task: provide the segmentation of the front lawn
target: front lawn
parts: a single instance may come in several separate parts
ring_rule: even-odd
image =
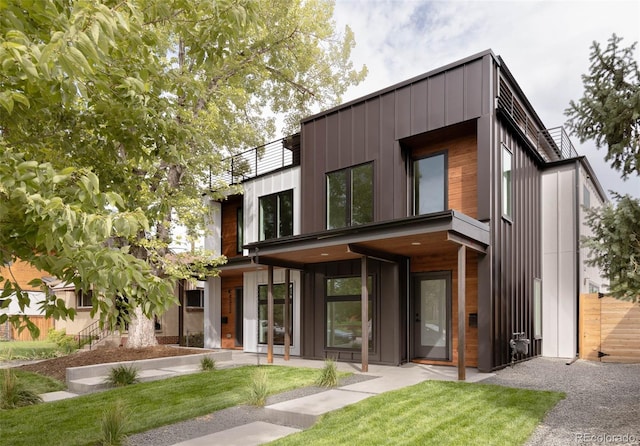
[[[31,372],[24,371],[14,368],[10,369],[15,375],[18,381],[22,387],[31,390],[37,394],[41,394],[51,392],[63,390],[66,388],[66,385],[60,381],[46,376]],[[4,373],[0,373],[0,380],[3,379]]]
[[[428,381],[410,387],[376,396],[326,415],[310,429],[269,444],[280,446],[289,445],[340,445],[344,444],[371,445],[501,445],[510,446],[524,444],[547,412],[559,401],[565,397],[563,393],[517,389],[498,386],[453,382]]]
[[[42,359],[55,357],[57,355],[59,348],[56,343],[47,341],[4,341],[0,343],[0,361],[13,360],[21,360]]]
[[[0,412],[0,444],[23,445],[94,445],[99,438],[99,421],[104,410],[121,400],[130,413],[127,433],[141,432],[164,425],[200,416],[246,402],[246,390],[251,380],[255,366],[217,370],[152,382],[139,384],[65,400]],[[277,393],[313,384],[318,375],[319,370],[272,366],[265,366],[268,376],[270,394]]]

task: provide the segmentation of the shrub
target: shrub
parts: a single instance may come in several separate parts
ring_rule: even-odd
[[[324,367],[321,370],[320,375],[317,380],[316,384],[321,387],[336,387],[338,384],[338,377],[337,366],[334,360],[330,359],[326,359]]]
[[[61,352],[65,354],[68,354],[74,351],[78,348],[78,344],[76,339],[72,336],[66,335],[66,330],[56,330],[52,328],[48,333],[47,340],[56,344]]]
[[[254,373],[248,391],[248,404],[262,407],[266,404],[266,400],[268,395],[268,376],[266,370],[263,368],[258,368]]]
[[[14,373],[9,369],[5,369],[4,375],[0,389],[0,408],[5,409],[9,409],[42,403],[42,398],[34,392],[30,390],[21,387]]]
[[[127,420],[129,415],[124,404],[120,399],[115,404],[108,407],[104,411],[100,423],[100,435],[101,433],[100,444],[103,446],[120,446],[126,443],[127,437],[125,434],[127,426]]]
[[[200,363],[202,372],[203,371],[208,371],[215,370],[216,366],[216,363],[214,359],[208,356],[202,358]]]
[[[185,346],[190,347],[203,348],[204,346],[204,335],[203,331],[198,333],[194,333],[186,335],[186,341]]]
[[[115,387],[121,387],[137,383],[139,370],[132,365],[128,366],[124,365],[119,365],[111,369],[105,381],[109,385]]]

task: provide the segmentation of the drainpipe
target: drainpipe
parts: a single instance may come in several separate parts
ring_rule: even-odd
[[[581,268],[580,245],[580,227],[581,229],[580,220],[580,162],[577,158],[575,162],[576,167],[575,172],[575,212],[576,218],[574,219],[575,229],[575,235],[576,251],[575,255],[576,259],[576,297],[575,295],[576,303],[575,328],[576,338],[575,336],[576,344],[576,357],[579,353],[579,339],[580,334],[579,325],[580,303],[580,282]]]
[[[406,328],[406,361],[410,363],[411,357],[411,331],[413,327],[413,322],[411,306],[411,297],[412,289],[411,291],[410,268],[410,259],[406,257],[405,263],[405,267],[406,293],[406,318],[407,323]]]

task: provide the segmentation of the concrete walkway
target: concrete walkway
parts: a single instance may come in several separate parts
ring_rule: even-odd
[[[347,406],[384,392],[395,390],[429,380],[440,380],[453,381],[457,380],[457,369],[453,367],[433,366],[410,363],[399,367],[370,365],[369,372],[364,374],[375,378],[362,382],[324,391],[319,393],[266,406],[264,410],[264,419],[270,422],[255,422],[178,443],[173,446],[200,446],[220,444],[249,446],[263,444],[294,433],[300,430],[289,426],[311,427],[321,415]],[[277,356],[274,360],[274,365],[313,368],[323,368],[325,362],[293,358],[289,361]],[[265,357],[253,354],[234,352],[230,366],[265,364]],[[481,373],[475,369],[467,368],[467,382],[477,382],[494,375]],[[360,364],[337,363],[339,371],[360,373]]]

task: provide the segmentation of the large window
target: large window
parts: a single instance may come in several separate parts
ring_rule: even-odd
[[[284,328],[285,292],[286,284],[273,284],[274,310],[274,323],[273,327],[274,341],[274,345],[284,345]],[[258,303],[259,323],[258,340],[259,344],[267,344],[268,340],[268,285],[258,285]],[[291,339],[293,339],[293,284],[290,284],[289,291],[290,302],[289,307],[289,331]]]
[[[333,229],[373,222],[373,162],[326,174],[327,219],[326,224],[327,229]]]
[[[502,215],[510,219],[512,218],[512,204],[513,200],[512,191],[512,154],[507,147],[503,145],[502,150]]]
[[[259,240],[266,240],[293,235],[293,191],[292,189],[265,196],[259,198]]]
[[[362,316],[361,293],[361,277],[330,278],[326,280],[326,347],[341,349],[361,349],[362,343]],[[368,314],[368,325],[369,331],[368,344],[370,350],[373,346],[373,333],[374,327],[372,321],[373,310],[372,293],[372,276],[369,276],[367,285],[369,293]]]
[[[416,160],[413,163],[414,195],[414,215],[420,215],[443,211],[446,209],[447,203],[446,153],[440,153],[428,157]]]

